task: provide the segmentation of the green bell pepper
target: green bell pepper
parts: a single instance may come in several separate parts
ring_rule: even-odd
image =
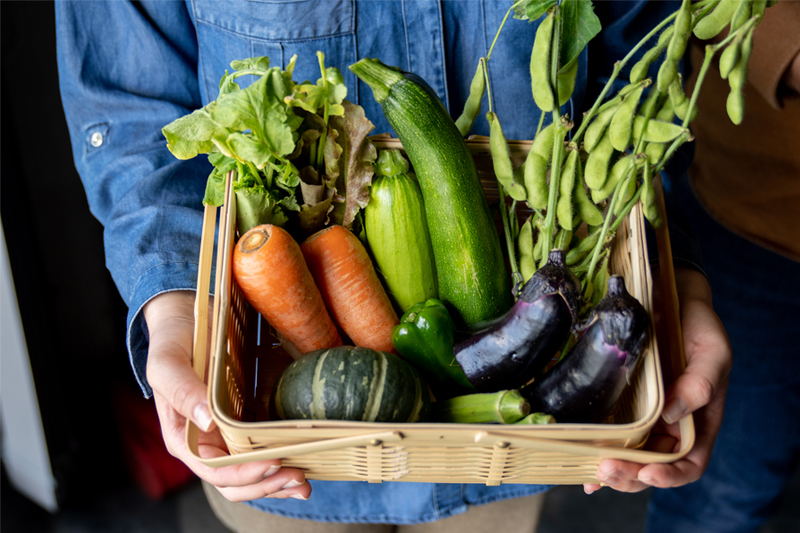
[[[394,327],[392,334],[392,343],[396,350],[419,371],[432,388],[435,396],[443,398],[474,390],[454,356],[454,341],[455,325],[446,307],[441,301],[431,298],[426,301],[415,304],[402,316],[400,323]]]

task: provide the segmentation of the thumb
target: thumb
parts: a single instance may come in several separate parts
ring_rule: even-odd
[[[172,408],[184,417],[193,421],[201,430],[208,432],[214,427],[207,400],[207,387],[194,370],[191,363],[192,355],[194,319],[193,313],[194,293],[184,292],[160,294],[146,305],[144,312],[150,335],[150,342],[146,372],[149,384]]]
[[[677,379],[668,392],[662,417],[666,423],[670,424],[707,405],[720,393],[724,394],[732,362],[730,345],[722,323],[714,312],[709,302],[699,299],[682,302],[681,317],[683,328],[683,338],[687,364],[685,371]]]

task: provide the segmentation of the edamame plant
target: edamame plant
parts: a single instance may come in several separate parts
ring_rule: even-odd
[[[653,179],[681,145],[693,139],[688,125],[697,117],[697,97],[715,55],[722,49],[719,65],[721,75],[728,80],[730,87],[726,109],[732,122],[740,124],[744,114],[743,86],[752,49],[753,32],[768,7],[775,4],[775,0],[683,0],[678,10],[658,24],[616,64],[605,86],[574,132],[572,119],[560,110],[573,94],[580,52],[602,29],[589,0],[518,0],[509,9],[485,58],[481,58],[462,116],[456,121],[465,136],[479,114],[482,97],[488,90],[490,145],[500,192],[501,216],[511,264],[517,283],[516,289],[547,261],[551,249],[565,249],[567,263],[581,281],[585,305],[593,305],[603,297],[610,245],[620,223],[639,200],[646,218],[656,227],[664,220],[657,206]],[[511,13],[516,20],[540,20],[529,60],[533,103],[543,112],[529,154],[521,166],[514,170],[498,115],[493,111],[489,80],[491,53]],[[679,66],[692,34],[705,41],[715,38],[729,26],[727,37],[707,46],[691,97],[685,93]],[[608,96],[612,86],[631,60],[654,40],[629,70],[629,83],[614,96]],[[517,202],[526,202],[534,214],[519,226],[516,215]],[[577,237],[577,229],[584,223],[589,227],[583,238]],[[647,74],[660,61],[654,81]],[[548,113],[552,117],[549,124],[543,128]]]

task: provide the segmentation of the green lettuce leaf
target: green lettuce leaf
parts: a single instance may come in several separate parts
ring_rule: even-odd
[[[270,224],[282,226],[289,220],[283,209],[284,205],[267,190],[261,186],[245,188],[235,188],[237,224],[239,231],[243,233],[261,224]]]

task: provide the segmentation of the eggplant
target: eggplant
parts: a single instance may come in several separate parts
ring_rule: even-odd
[[[546,366],[566,340],[577,318],[580,307],[580,285],[577,279],[566,267],[564,251],[554,250],[549,254],[547,263],[535,273],[524,286],[518,300],[507,313],[457,344],[454,348],[456,358],[470,382],[480,392],[491,392],[519,388],[529,381]]]
[[[642,305],[628,293],[622,276],[611,276],[608,281],[607,294],[593,309],[585,323],[577,328],[586,330],[574,347],[552,368],[529,386],[522,388],[521,392],[531,405],[531,412],[543,412],[554,416],[558,422],[589,423],[599,423],[610,413],[641,360],[648,340],[649,322],[648,314]]]

